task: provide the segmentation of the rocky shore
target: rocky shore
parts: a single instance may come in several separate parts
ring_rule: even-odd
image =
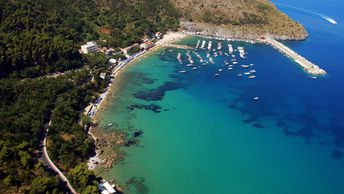
[[[302,40],[307,39],[308,35],[307,31],[303,31],[298,34],[293,35],[289,35],[277,34],[264,29],[260,26],[237,26],[219,25],[215,25],[206,23],[194,22],[185,21],[181,21],[181,30],[185,31],[194,32],[207,36],[216,36],[228,38],[241,39],[257,39],[261,37],[267,36],[267,35],[277,40]]]
[[[175,44],[180,40],[188,36],[184,33],[178,32],[168,32],[161,39],[156,42],[154,47],[150,49],[141,55],[132,60],[127,64],[118,70],[114,69],[113,75],[114,77],[109,85],[107,91],[101,94],[102,98],[101,102],[97,106],[95,113],[91,118],[93,124],[89,127],[89,133],[95,141],[96,155],[90,158],[88,164],[89,169],[95,170],[97,174],[101,174],[101,172],[112,167],[112,165],[119,161],[123,160],[124,156],[123,150],[122,152],[120,148],[126,146],[136,142],[130,141],[131,135],[126,133],[114,130],[108,131],[100,126],[99,126],[101,114],[108,106],[112,96],[117,91],[118,87],[118,82],[114,85],[115,79],[120,80],[122,75],[121,73],[124,68],[132,64],[136,61],[157,49],[163,47],[184,47],[181,45]],[[186,50],[190,48],[185,46]]]

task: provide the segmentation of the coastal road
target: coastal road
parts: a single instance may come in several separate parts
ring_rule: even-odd
[[[47,151],[46,145],[46,141],[49,130],[49,128],[51,124],[51,119],[48,125],[45,129],[44,134],[44,138],[42,143],[42,155],[40,158],[41,161],[47,166],[51,169],[55,171],[59,176],[62,181],[66,182],[67,186],[71,192],[71,193],[76,194],[78,194],[77,193],[70,183],[68,179],[67,178],[53,162],[50,158]]]

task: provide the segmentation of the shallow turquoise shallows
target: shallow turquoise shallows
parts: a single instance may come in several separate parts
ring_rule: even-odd
[[[228,44],[232,44],[235,49],[242,45],[247,53],[247,59],[241,59],[237,50],[235,53],[238,64],[233,66],[233,70],[229,70],[225,62],[231,63],[232,57],[224,54],[217,57],[210,53],[216,63],[202,66],[196,55],[198,53],[206,60],[207,50],[198,49],[196,54],[191,52],[197,71],[187,66],[186,50],[171,48],[164,48],[156,51],[139,61],[127,67],[116,81],[119,89],[114,93],[110,105],[102,115],[101,127],[113,122],[112,130],[123,130],[131,134],[142,129],[143,135],[134,138],[139,143],[123,148],[126,154],[125,160],[108,171],[107,178],[122,183],[129,183],[128,193],[177,194],[219,193],[250,194],[344,194],[344,77],[344,66],[342,62],[344,46],[344,25],[340,21],[340,12],[333,12],[332,16],[340,22],[335,26],[313,15],[300,13],[301,10],[281,9],[305,25],[310,34],[309,40],[302,42],[284,42],[289,46],[328,72],[327,76],[315,79],[305,74],[299,66],[267,45],[221,41],[223,53],[228,52]],[[194,47],[199,39],[194,37],[181,42]],[[254,69],[256,78],[250,79],[244,73]],[[178,52],[182,54],[183,64],[179,63],[177,59]],[[241,68],[242,64],[255,64],[247,68]],[[213,40],[213,48],[217,47],[218,40]],[[178,72],[186,69],[186,73]],[[304,9],[308,4],[302,4]]]

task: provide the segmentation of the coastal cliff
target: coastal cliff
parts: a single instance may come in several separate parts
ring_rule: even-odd
[[[278,10],[274,4],[267,0],[187,0],[170,0],[181,13],[181,29],[188,31],[196,31],[206,35],[216,35],[237,38],[255,38],[261,36],[268,35],[276,39],[287,40],[301,40],[307,38],[308,34],[302,25],[294,21],[285,14]]]

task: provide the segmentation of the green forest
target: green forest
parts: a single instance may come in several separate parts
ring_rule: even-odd
[[[173,30],[179,28],[179,15],[176,9],[166,0],[134,0],[130,1],[120,0],[20,0],[0,0],[0,153],[0,193],[64,193],[68,192],[67,188],[53,172],[43,165],[39,159],[41,155],[42,141],[45,129],[52,120],[47,138],[47,147],[50,157],[71,181],[74,188],[80,193],[98,193],[97,185],[100,178],[87,169],[86,162],[90,154],[94,153],[94,143],[83,127],[89,122],[82,118],[82,112],[89,102],[96,100],[100,92],[104,90],[110,79],[109,75],[103,80],[98,77],[101,72],[111,73],[104,54],[94,54],[86,56],[79,54],[80,45],[90,40],[105,40],[107,46],[116,47],[123,47],[136,43],[140,43],[142,37],[157,31],[164,32],[170,29]],[[56,77],[46,76],[52,73],[69,71]],[[108,29],[110,33],[104,34],[99,31],[103,28]]]

